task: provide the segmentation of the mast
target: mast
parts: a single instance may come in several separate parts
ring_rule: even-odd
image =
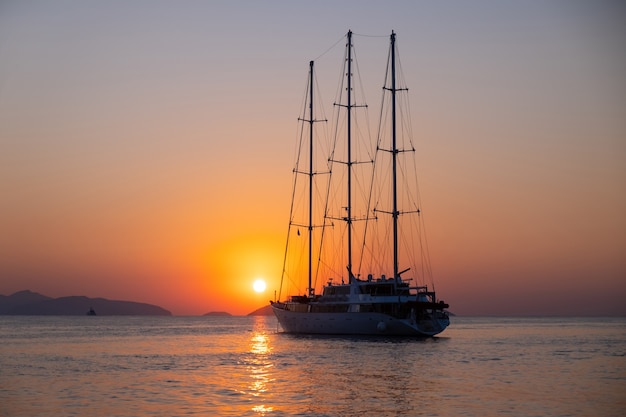
[[[367,107],[367,104],[359,105],[353,103],[352,90],[352,64],[353,58],[352,31],[348,31],[347,38],[346,64],[344,68],[346,72],[346,103],[333,103],[337,106],[346,108],[347,113],[346,122],[346,158],[338,161],[332,161],[346,165],[346,178],[347,182],[346,197],[346,206],[341,208],[345,209],[345,215],[332,218],[346,222],[347,232],[347,263],[346,267],[349,274],[349,283],[352,283],[354,277],[352,269],[353,263],[353,223],[355,220],[352,214],[353,211],[352,188],[353,165],[361,163],[353,160],[352,151],[352,109],[359,107]],[[340,99],[343,100],[344,97],[342,92]]]
[[[398,255],[398,219],[399,213],[397,205],[397,160],[398,152],[396,140],[396,81],[395,58],[395,34],[392,30],[391,39],[391,69],[392,83],[391,87],[392,103],[392,179],[393,201],[392,217],[393,219],[393,256],[394,280],[397,282],[399,278]]]
[[[350,30],[347,35],[347,119],[347,205],[346,209],[347,235],[347,257],[348,262],[347,267],[349,275],[349,282],[352,283],[352,217],[351,213],[352,209],[351,188],[352,167],[351,146],[351,108],[352,110],[351,93],[352,88],[351,84],[352,72],[351,74],[352,53],[352,31]]]
[[[312,281],[312,248],[313,212],[313,170],[313,126],[314,122],[313,111],[313,85],[314,77],[313,73],[314,67],[314,61],[310,61],[309,97],[309,119],[308,121],[310,126],[309,133],[309,170],[308,174],[309,178],[309,208],[308,231],[308,295],[313,296]]]

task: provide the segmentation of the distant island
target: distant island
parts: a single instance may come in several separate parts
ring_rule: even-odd
[[[248,314],[248,316],[273,316],[274,314],[270,304],[267,305],[262,307]]]
[[[0,295],[0,315],[32,315],[107,316],[138,315],[165,316],[172,316],[171,312],[157,305],[130,301],[112,300],[101,298],[92,298],[84,296],[69,296],[54,298],[28,290],[23,290],[10,295]],[[247,316],[274,316],[269,304],[250,312]],[[201,315],[212,317],[232,317],[231,313],[224,311],[211,311]]]
[[[246,316],[273,316],[274,314],[271,308],[271,305],[267,305],[259,308],[247,314]],[[232,314],[222,311],[216,311],[212,312],[209,312],[202,315],[202,316],[225,317],[232,317]]]
[[[172,316],[171,312],[156,305],[129,301],[111,300],[100,298],[91,298],[83,296],[72,296],[53,298],[27,290],[23,290],[8,296],[0,295],[0,315],[96,315],[100,316],[123,315],[145,315]]]
[[[205,316],[215,316],[219,317],[232,316],[230,313],[221,311],[217,311],[215,312],[209,312],[202,315]]]
[[[273,316],[274,314],[271,308],[271,305],[267,305],[257,309],[246,315],[247,316]],[[225,317],[231,317],[232,314],[222,311],[216,311],[212,312],[209,312],[202,315],[202,316]]]

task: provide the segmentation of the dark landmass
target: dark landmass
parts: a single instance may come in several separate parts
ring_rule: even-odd
[[[9,296],[0,295],[0,314],[8,314],[12,309],[17,308],[24,305],[35,304],[44,301],[52,299],[53,298],[36,293],[27,290],[17,292]]]
[[[222,316],[220,317],[228,316],[232,316],[231,314],[227,312],[220,311],[218,312],[209,312],[202,315],[205,316]]]
[[[9,296],[0,295],[0,315],[86,315],[92,308],[97,315],[153,315],[170,316],[171,312],[155,305],[130,301],[110,300],[102,298],[91,298],[83,296],[73,296],[53,298],[26,290],[18,292]]]
[[[269,304],[265,306],[253,311],[254,312],[249,313],[248,316],[270,316],[274,315],[274,314],[270,304],[269,306]]]

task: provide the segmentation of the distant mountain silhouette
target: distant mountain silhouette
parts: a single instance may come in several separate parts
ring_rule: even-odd
[[[208,312],[202,315],[205,316],[222,316],[220,317],[228,316],[232,316],[230,313],[221,311],[219,312]]]
[[[47,300],[50,300],[51,298],[28,290],[24,290],[15,293],[9,296],[0,295],[0,314],[6,314],[14,308],[24,305],[33,304]]]
[[[248,314],[248,316],[270,316],[274,315],[271,305],[267,305],[262,307]]]
[[[5,315],[86,315],[92,308],[97,315],[172,315],[169,311],[155,305],[130,301],[110,300],[102,298],[91,298],[83,296],[72,296],[56,298],[49,297],[27,290],[15,293],[9,296],[0,295],[0,314]]]

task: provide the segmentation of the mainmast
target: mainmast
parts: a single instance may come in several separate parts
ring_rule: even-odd
[[[393,256],[394,280],[398,281],[399,277],[398,254],[398,219],[399,213],[397,205],[397,160],[398,152],[396,140],[396,81],[395,58],[395,34],[392,30],[391,39],[391,85],[392,107],[392,182],[393,204],[392,214],[393,222]]]
[[[348,259],[347,267],[349,275],[349,282],[352,282],[352,201],[351,181],[352,173],[351,139],[351,119],[352,107],[351,94],[352,88],[351,84],[352,72],[351,66],[352,62],[352,33],[350,30],[347,35],[347,119],[347,205],[346,209],[347,235],[347,261]]]
[[[354,108],[361,107],[367,107],[367,104],[358,105],[353,103],[352,70],[353,56],[352,31],[348,31],[347,35],[345,75],[346,79],[346,103],[335,103],[336,106],[345,107],[347,112],[346,123],[346,158],[341,160],[330,160],[346,165],[346,178],[347,182],[346,197],[346,201],[345,214],[339,217],[332,217],[332,218],[346,222],[347,232],[347,263],[346,267],[349,275],[349,282],[352,282],[354,277],[353,270],[353,224],[355,220],[353,216],[352,181],[353,171],[352,166],[361,162],[353,160],[352,149],[352,112]],[[340,99],[341,102],[344,97],[342,92]]]

